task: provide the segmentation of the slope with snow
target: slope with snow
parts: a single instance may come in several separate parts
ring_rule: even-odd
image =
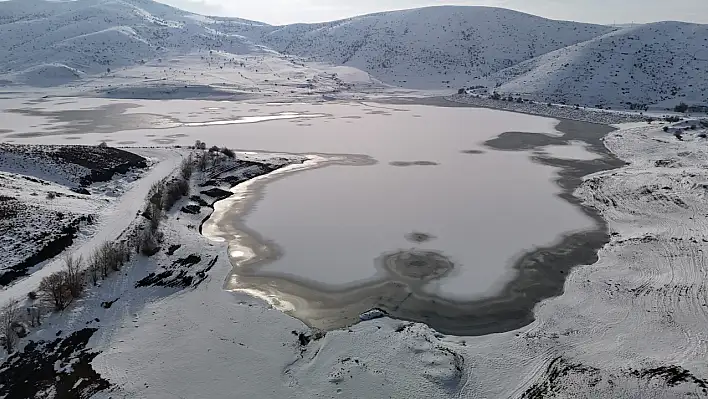
[[[235,30],[255,40],[260,40],[277,51],[335,64],[352,66],[366,71],[387,83],[406,87],[429,88],[464,85],[468,80],[494,72],[548,52],[587,40],[613,30],[605,26],[550,20],[505,9],[482,7],[459,7],[445,6],[372,14],[334,22],[308,25],[300,24],[271,28],[261,28],[260,39],[252,27],[233,26]]]
[[[130,87],[152,82],[160,72],[159,81],[171,86],[195,85],[229,87],[236,91],[259,93],[265,85],[267,93],[308,93],[321,85],[312,77],[325,75],[332,69],[324,64],[347,67],[349,76],[361,70],[365,87],[326,82],[319,92],[368,90],[380,82],[409,89],[454,89],[477,86],[543,101],[642,109],[651,106],[671,108],[681,102],[706,105],[708,84],[703,72],[708,65],[708,25],[665,22],[620,28],[547,19],[500,8],[443,6],[372,14],[327,23],[274,26],[242,19],[200,16],[149,0],[79,0],[73,1],[11,0],[0,3],[0,83],[48,87],[70,84],[79,87],[115,87],[110,78],[120,71],[131,78]],[[248,67],[247,57],[264,59],[263,66]],[[274,84],[272,74],[288,77]],[[277,71],[272,70],[267,59],[279,65]],[[299,69],[315,70],[304,77]],[[142,66],[155,66],[147,75]]]
[[[6,286],[40,268],[45,261],[59,255],[66,248],[72,245],[79,236],[87,234],[96,217],[113,204],[113,199],[125,193],[124,185],[137,178],[141,168],[146,167],[146,160],[140,156],[117,149],[85,146],[20,146],[0,144],[0,260],[0,286]]]
[[[48,69],[47,78],[51,78],[57,71],[49,66],[60,66],[70,71],[78,71],[77,76],[83,73],[95,74],[108,71],[112,68],[136,65],[171,54],[179,54],[216,49],[238,54],[255,51],[255,47],[241,37],[225,35],[209,27],[198,18],[193,18],[191,14],[148,0],[81,0],[69,2],[49,2],[41,0],[20,1],[12,0],[0,3],[0,21],[8,21],[0,25],[0,55],[0,72],[14,76],[16,81],[33,85],[42,84],[43,68]],[[30,10],[43,10],[36,13]]]
[[[560,49],[493,74],[490,78],[499,86],[497,90],[504,93],[520,93],[541,100],[563,101],[571,104],[606,105],[626,107],[659,104],[672,107],[682,101],[688,103],[708,103],[708,81],[704,72],[708,69],[708,25],[703,25],[674,22],[663,22],[637,26],[612,32],[582,43]]]

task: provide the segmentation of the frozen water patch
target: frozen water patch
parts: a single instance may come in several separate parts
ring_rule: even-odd
[[[601,159],[602,155],[589,151],[585,145],[581,142],[574,141],[566,145],[552,145],[546,146],[536,151],[537,154],[561,159],[582,160],[590,160]]]
[[[210,121],[206,122],[191,122],[182,124],[182,126],[189,127],[212,126],[230,125],[239,124],[245,124],[279,120],[314,118],[319,118],[326,117],[326,114],[304,114],[293,112],[283,112],[275,115],[257,116],[248,116],[235,119]]]

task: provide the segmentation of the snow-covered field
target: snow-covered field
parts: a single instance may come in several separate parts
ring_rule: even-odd
[[[247,295],[227,292],[222,288],[232,270],[223,245],[200,236],[197,227],[205,216],[181,212],[180,207],[195,203],[192,199],[176,206],[163,223],[166,247],[152,258],[137,257],[61,314],[52,314],[23,342],[43,340],[48,360],[61,355],[48,344],[59,338],[58,345],[71,345],[91,370],[90,377],[79,377],[71,367],[61,366],[60,381],[71,381],[81,392],[97,392],[93,397],[136,398],[248,396],[309,398],[316,397],[458,397],[647,397],[706,396],[708,370],[704,361],[708,339],[704,328],[708,314],[702,246],[707,239],[704,220],[707,213],[704,187],[708,177],[701,166],[708,158],[702,129],[688,130],[679,138],[645,122],[625,125],[607,137],[607,146],[630,166],[589,176],[575,195],[598,210],[609,223],[612,237],[596,264],[575,268],[568,278],[563,295],[537,305],[534,323],[515,331],[478,337],[458,337],[441,335],[425,325],[380,318],[324,334],[309,329],[300,322]],[[185,151],[157,148],[132,150],[159,162],[116,199],[114,210],[98,218],[94,236],[81,240],[69,250],[88,255],[97,244],[118,237],[130,225],[152,182],[173,172]],[[147,284],[170,269],[175,277],[184,268],[199,282],[199,270],[209,269],[205,279],[194,285],[165,287]],[[56,261],[2,293],[3,301],[34,289],[43,275],[63,265]],[[0,374],[23,369],[18,358],[0,369]],[[251,160],[269,160],[267,155],[239,154]],[[194,107],[177,102],[173,110],[187,112]],[[41,392],[63,389],[49,383]],[[80,142],[93,142],[97,139],[86,135]],[[70,102],[58,107],[77,107]]]
[[[20,354],[0,354],[0,397],[185,398],[247,397],[264,398],[637,398],[708,397],[708,266],[704,249],[708,240],[708,145],[705,119],[686,119],[678,123],[646,123],[644,115],[581,107],[648,108],[656,118],[679,103],[706,104],[706,25],[666,22],[620,28],[548,20],[503,9],[444,7],[378,14],[329,23],[278,27],[246,20],[198,16],[148,0],[0,1],[0,141],[31,146],[0,145],[0,257],[4,269],[26,259],[73,222],[79,229],[61,254],[33,264],[0,291],[0,307],[17,297],[25,306],[43,278],[65,267],[61,255],[71,253],[88,259],[102,243],[122,240],[145,223],[144,204],[153,184],[179,174],[181,161],[202,152],[165,145],[192,145],[196,139],[249,151],[271,146],[298,154],[240,152],[221,166],[192,176],[190,197],[181,199],[162,219],[160,248],[154,256],[137,255],[60,312],[44,312],[41,324],[19,341]],[[432,134],[445,125],[414,111],[446,102],[421,89],[434,89],[458,106],[478,106],[615,125],[620,129],[606,136],[605,146],[627,166],[586,176],[574,195],[608,222],[610,240],[595,263],[574,268],[567,277],[563,294],[535,305],[533,322],[515,331],[471,337],[444,335],[426,325],[387,318],[374,311],[356,325],[325,332],[310,328],[262,300],[224,288],[233,274],[226,244],[202,236],[199,227],[230,186],[304,159],[325,146],[346,152],[346,143],[334,135],[307,136],[315,120],[338,132],[358,129],[368,138],[392,113],[407,113]],[[98,144],[104,141],[145,158],[149,168],[94,172],[91,156],[74,163],[47,154],[46,144]],[[522,97],[522,102],[500,101],[454,93],[461,87]],[[569,146],[540,149],[561,158],[578,156]],[[363,153],[383,144],[374,135],[361,146]],[[278,130],[278,143],[269,142],[270,129]]]
[[[110,148],[79,146],[18,146],[2,144],[0,148],[0,195],[2,199],[2,245],[0,256],[4,261],[0,270],[0,285],[5,286],[43,266],[44,262],[58,255],[82,235],[91,230],[98,215],[114,205],[114,199],[126,192],[126,185],[137,179],[147,164],[145,159],[134,154]]]

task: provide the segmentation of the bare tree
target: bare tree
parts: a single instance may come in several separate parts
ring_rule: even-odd
[[[84,287],[84,275],[82,269],[83,260],[81,256],[75,257],[71,255],[67,255],[64,259],[66,276],[66,285],[72,298],[79,298],[83,293]]]
[[[139,244],[138,244],[140,252],[144,255],[151,256],[155,254],[158,248],[158,241],[156,236],[156,232],[149,229],[145,229],[140,232],[140,235],[138,240]]]
[[[15,330],[20,318],[20,302],[16,299],[12,299],[0,309],[0,331],[4,336],[4,346],[8,353],[11,353],[14,349],[19,338],[16,330]]]
[[[40,283],[38,290],[41,294],[44,300],[51,303],[56,310],[62,310],[67,306],[71,299],[71,296],[66,283],[67,280],[66,271],[63,270],[44,277]]]
[[[151,203],[149,209],[148,213],[150,218],[150,229],[154,231],[158,228],[160,223],[163,216],[162,207],[162,202],[158,203]]]
[[[187,157],[187,158],[183,160],[180,166],[180,169],[181,175],[185,180],[189,180],[191,178],[193,171],[193,158],[191,154]]]
[[[209,159],[208,154],[204,153],[205,154],[202,154],[198,162],[198,166],[199,168],[202,172],[207,170],[209,166]]]
[[[112,269],[111,260],[112,262],[112,244],[108,242],[105,242],[99,246],[96,251],[96,255],[98,262],[98,267],[102,278],[106,278],[109,274]]]
[[[93,285],[97,285],[99,279],[100,273],[100,257],[97,253],[93,253],[88,263],[88,275]]]
[[[94,252],[91,257],[88,268],[88,275],[95,286],[100,278],[105,278],[113,271],[119,271],[122,267],[124,263],[130,260],[130,251],[127,244],[123,242],[118,243],[104,242]],[[141,249],[137,248],[138,252]]]

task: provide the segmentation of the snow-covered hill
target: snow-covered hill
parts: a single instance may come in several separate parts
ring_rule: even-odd
[[[322,63],[347,66],[342,72],[351,75],[366,72],[356,81],[385,83],[406,88],[427,89],[455,89],[481,85],[491,90],[543,101],[628,108],[646,105],[671,108],[679,103],[708,104],[708,81],[703,74],[708,66],[708,25],[665,22],[620,28],[546,19],[501,8],[442,6],[367,15],[327,23],[274,26],[242,19],[200,16],[149,0],[77,0],[73,1],[11,0],[0,3],[0,83],[16,83],[37,86],[55,86],[75,82],[78,86],[88,81],[92,87],[124,85],[134,86],[156,81],[168,85],[216,85],[249,92],[283,92],[356,90],[362,88],[335,83],[319,91],[317,76],[333,75]],[[146,65],[151,67],[119,73],[131,82],[103,81],[104,75]],[[255,64],[245,57],[257,55]],[[270,65],[282,65],[276,73]],[[311,73],[302,74],[306,66]]]
[[[492,73],[546,53],[593,38],[611,31],[610,27],[562,21],[555,21],[501,8],[442,6],[367,15],[339,21],[317,24],[299,24],[273,28],[236,26],[234,30],[254,40],[258,40],[280,52],[338,64],[351,66],[367,71],[377,78],[391,84],[417,88],[459,87],[474,78]]]
[[[581,104],[628,107],[632,104],[640,106],[659,103],[663,107],[672,107],[680,102],[708,104],[708,25],[702,25],[677,22],[659,22],[615,31],[582,43],[560,49],[493,74],[490,79],[500,85],[497,90],[503,93],[520,93],[540,100],[561,101],[571,104]]]
[[[112,68],[136,65],[165,56],[217,49],[236,54],[253,52],[259,49],[241,37],[225,35],[209,27],[213,21],[167,6],[148,0],[82,0],[63,2],[52,2],[44,0],[13,0],[0,3],[0,73],[9,75],[13,81],[35,85],[60,84],[80,77],[84,74],[106,73]]]

